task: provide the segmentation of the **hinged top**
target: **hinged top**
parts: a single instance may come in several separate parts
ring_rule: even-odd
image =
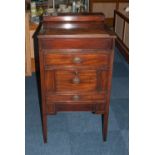
[[[93,21],[95,22],[100,21],[104,21],[105,19],[105,17],[103,13],[59,13],[55,16],[51,14],[52,15],[43,15],[43,21],[46,22],[63,22],[61,21],[66,22],[86,22],[90,21],[88,22]]]
[[[49,16],[43,16],[43,20],[41,29],[39,33],[39,38],[105,38],[110,37],[114,38],[115,36],[114,32],[112,32],[106,25],[105,27],[104,21],[105,17],[103,13],[82,13],[78,14],[58,14],[58,16],[53,16],[47,15]]]

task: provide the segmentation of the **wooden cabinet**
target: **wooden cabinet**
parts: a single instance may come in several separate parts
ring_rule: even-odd
[[[107,135],[110,94],[113,64],[115,35],[104,25],[104,15],[100,13],[96,13],[90,14],[86,13],[84,14],[69,14],[65,15],[61,14],[57,16],[43,16],[43,24],[40,31],[38,36],[39,42],[39,59],[40,67],[41,83],[42,105],[43,128],[44,142],[48,141],[47,140],[47,115],[54,114],[63,111],[88,111],[103,115],[104,124],[103,127],[103,137],[105,141],[107,136]]]

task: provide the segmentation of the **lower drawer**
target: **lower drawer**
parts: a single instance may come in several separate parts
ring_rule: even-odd
[[[94,104],[99,103],[105,103],[105,94],[103,93],[98,93],[94,92],[96,93],[86,94],[50,94],[46,96],[46,102],[47,104],[58,103],[64,104],[69,103],[79,104],[94,103]]]

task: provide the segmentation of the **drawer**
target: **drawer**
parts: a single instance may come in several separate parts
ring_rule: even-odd
[[[97,85],[97,77],[96,70],[56,70],[55,72],[56,90],[56,91],[60,92],[61,91],[70,91],[79,92],[92,91],[96,91]]]
[[[77,104],[75,103],[79,104],[77,103],[84,104],[90,104],[105,103],[105,94],[101,93],[93,92],[95,93],[87,94],[76,93],[74,94],[48,94],[46,98],[46,103],[48,104],[52,104],[54,103],[61,104],[59,103],[64,104],[73,104],[71,103]]]
[[[41,45],[42,49],[107,49],[105,50],[110,49],[114,48],[113,47],[113,39],[111,38],[84,38],[76,39],[78,38],[63,39],[59,38],[59,39],[54,38],[56,39],[42,39],[41,41]]]
[[[85,54],[77,53],[71,54],[66,52],[66,54],[57,54],[53,53],[49,54],[45,54],[44,58],[45,62],[45,65],[48,66],[54,65],[57,66],[102,66],[107,65],[109,60],[110,54],[102,53],[89,53]]]
[[[51,70],[46,70],[45,73],[45,86],[46,92],[66,92],[64,91],[71,92],[83,92],[100,91],[106,91],[108,87],[108,78],[109,72],[107,71],[101,70],[77,69],[65,69],[67,70],[59,69],[55,69]]]

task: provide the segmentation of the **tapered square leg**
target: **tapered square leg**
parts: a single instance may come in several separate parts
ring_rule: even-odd
[[[102,114],[102,129],[103,141],[106,141],[107,139],[108,125],[108,113],[104,113],[106,114]]]
[[[42,123],[43,133],[43,137],[44,143],[47,143],[47,116],[45,114],[42,119]]]

